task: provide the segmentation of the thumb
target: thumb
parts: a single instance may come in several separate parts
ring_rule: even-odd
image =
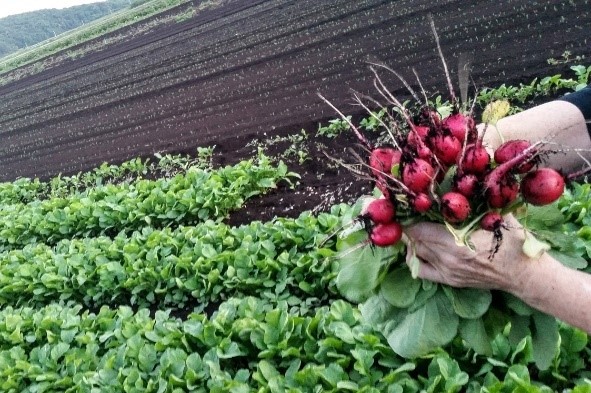
[[[420,277],[421,272],[425,269],[421,266],[425,263],[420,259],[416,253],[416,244],[412,240],[408,239],[406,243],[407,247],[405,259],[405,262],[410,270],[413,277]]]
[[[439,283],[443,282],[440,272],[436,269],[430,264],[424,261],[415,254],[411,252],[407,252],[406,257],[406,263],[411,271],[411,272],[416,268],[416,275],[418,278],[425,279]]]

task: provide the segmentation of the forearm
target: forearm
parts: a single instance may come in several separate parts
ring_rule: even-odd
[[[532,141],[543,140],[549,142],[549,150],[555,150],[559,152],[549,154],[546,158],[545,166],[570,172],[581,168],[585,164],[578,153],[582,154],[586,159],[591,159],[591,141],[584,116],[576,106],[568,102],[557,100],[531,108],[527,110],[499,120],[495,127],[489,126],[484,137],[486,144],[493,149],[500,145],[502,140],[521,139]]]
[[[582,329],[591,334],[591,275],[566,267],[545,253],[539,260],[527,259],[517,262],[529,264],[527,269],[515,280],[512,287],[507,290],[524,301],[531,306],[541,311],[554,316],[567,323]]]

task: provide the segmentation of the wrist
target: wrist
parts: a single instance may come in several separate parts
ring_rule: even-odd
[[[515,263],[519,265],[520,269],[516,269],[510,275],[510,280],[502,289],[520,298],[527,303],[535,307],[537,305],[544,302],[549,293],[549,287],[543,283],[548,284],[552,282],[555,275],[559,274],[560,269],[565,267],[553,259],[549,254],[545,253],[540,257],[536,259],[530,258],[522,253],[521,257],[517,259]]]

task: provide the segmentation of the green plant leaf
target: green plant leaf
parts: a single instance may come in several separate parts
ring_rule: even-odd
[[[471,348],[478,354],[488,356],[492,356],[492,351],[491,338],[488,336],[484,322],[481,318],[467,319],[460,319],[459,331],[462,338],[467,344]]]
[[[511,329],[508,337],[510,342],[512,346],[516,346],[525,338],[531,335],[530,327],[531,319],[529,315],[510,315]]]
[[[447,354],[438,354],[433,359],[429,365],[428,370],[429,379],[431,382],[429,390],[433,389],[439,385],[441,381],[444,381],[444,387],[443,391],[448,392],[459,392],[463,386],[469,382],[469,376],[466,372],[462,371],[457,361],[453,359]]]
[[[558,325],[555,318],[546,314],[537,311],[532,314],[533,321],[532,338],[533,355],[535,363],[540,370],[545,370],[549,368],[557,352],[559,345],[559,340]]]
[[[569,353],[577,353],[583,350],[587,345],[589,341],[589,338],[587,334],[579,329],[568,326],[566,326],[560,330],[561,341],[561,345],[562,349]]]
[[[409,270],[406,266],[402,266],[395,269],[386,275],[380,286],[380,291],[383,297],[391,304],[396,307],[402,308],[409,307],[414,302],[416,295],[421,287],[421,280],[412,278]]]
[[[363,243],[367,241],[368,237],[367,231],[364,230],[362,224],[359,222],[355,222],[348,227],[344,229],[338,234],[337,239],[336,249],[344,254],[349,250],[354,252],[353,247],[359,246]]]
[[[407,312],[405,309],[397,308],[393,306],[383,297],[381,293],[379,293],[372,296],[359,306],[362,316],[365,322],[373,326],[379,330],[382,330],[386,324],[393,325],[397,324],[406,316]]]
[[[533,393],[539,391],[532,386],[531,385],[531,379],[529,371],[525,365],[520,364],[516,364],[509,367],[506,374],[504,382],[505,382],[506,388],[511,389],[508,391],[521,391],[529,393]]]
[[[564,265],[573,269],[584,269],[589,265],[586,259],[580,256],[576,255],[571,255],[561,252],[557,250],[552,249],[548,251],[549,255],[560,262]]]
[[[155,350],[154,345],[150,344],[146,344],[141,347],[139,353],[138,358],[140,369],[147,372],[150,372],[158,361],[158,356]]]
[[[453,179],[457,171],[457,166],[455,165],[451,165],[445,174],[445,175],[443,179],[437,186],[437,194],[441,196],[448,192],[452,190]]]
[[[503,296],[506,306],[513,311],[518,315],[523,316],[528,316],[532,315],[535,311],[532,307],[528,305],[520,299],[513,295],[508,293],[503,293]]]
[[[453,304],[454,310],[461,318],[472,319],[481,317],[488,309],[492,301],[492,296],[491,292],[487,290],[468,288],[455,288],[448,286],[442,286],[445,293]]]
[[[393,350],[399,355],[406,358],[414,358],[425,355],[439,347],[448,343],[456,336],[458,329],[459,319],[453,310],[452,304],[442,291],[439,291],[425,303],[424,306],[411,313],[406,313],[400,322],[386,325],[383,332]]]
[[[280,375],[279,373],[273,365],[269,362],[265,360],[261,360],[258,365],[258,368],[261,373],[263,377],[266,381],[269,381],[276,377]]]
[[[516,218],[530,230],[535,232],[538,230],[545,230],[554,229],[559,231],[561,226],[565,221],[557,202],[551,204],[542,206],[527,205],[527,209],[522,209],[523,215],[516,214]]]
[[[364,301],[370,296],[381,281],[381,277],[387,268],[394,260],[397,253],[395,247],[372,247],[368,245],[364,245],[360,247],[357,245],[351,249],[341,252],[339,260],[340,265],[338,274],[336,280],[337,287],[344,297],[353,302],[360,303]]]
[[[413,312],[418,309],[424,306],[424,304],[434,296],[440,286],[440,285],[431,281],[427,280],[422,280],[422,284],[420,289],[416,295],[413,303],[408,308],[408,312]]]

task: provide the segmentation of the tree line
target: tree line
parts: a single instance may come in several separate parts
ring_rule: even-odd
[[[0,18],[0,57],[3,57],[22,48],[30,46],[85,24],[131,5],[134,0],[108,0],[106,1],[60,9],[48,9],[29,12]]]

